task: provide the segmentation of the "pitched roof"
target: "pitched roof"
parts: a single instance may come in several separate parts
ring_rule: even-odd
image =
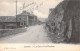
[[[30,15],[30,13],[26,11],[23,11],[23,12],[18,15]]]
[[[33,14],[28,13],[30,12],[24,11],[21,13],[17,15],[25,15],[32,16],[36,16]]]

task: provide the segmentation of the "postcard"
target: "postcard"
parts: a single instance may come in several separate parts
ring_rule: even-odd
[[[0,0],[0,51],[80,51],[80,8],[79,4],[80,6],[80,1],[78,0]]]

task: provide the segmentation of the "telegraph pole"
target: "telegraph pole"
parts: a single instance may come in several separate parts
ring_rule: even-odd
[[[17,0],[16,1],[16,29],[17,27]]]

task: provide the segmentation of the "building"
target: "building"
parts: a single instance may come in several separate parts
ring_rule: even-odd
[[[25,27],[29,26],[34,25],[37,23],[37,17],[35,15],[28,13],[30,12],[23,11],[23,12],[17,15],[17,17],[13,16],[0,16],[0,29],[13,29],[18,28]]]
[[[52,12],[54,8],[50,8],[49,11],[50,14]]]
[[[34,15],[29,13],[30,12],[23,11],[23,12],[17,15],[17,22],[20,22],[20,25],[21,27],[34,25],[37,23],[37,16]]]
[[[12,29],[16,28],[17,24],[19,24],[19,22],[16,23],[16,19],[15,16],[0,16],[0,29]]]

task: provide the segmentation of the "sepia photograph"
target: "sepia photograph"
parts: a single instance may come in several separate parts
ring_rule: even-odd
[[[80,0],[0,0],[0,44],[2,43],[6,44],[5,43],[11,44],[12,42],[13,44],[16,43],[34,44],[61,44],[59,43],[64,44],[73,44],[75,45],[80,44]]]
[[[78,0],[39,0],[41,1],[37,0],[23,0],[25,1],[21,0],[0,0],[0,43],[80,43],[80,20],[79,18],[80,8],[79,4],[80,6],[80,1]]]

